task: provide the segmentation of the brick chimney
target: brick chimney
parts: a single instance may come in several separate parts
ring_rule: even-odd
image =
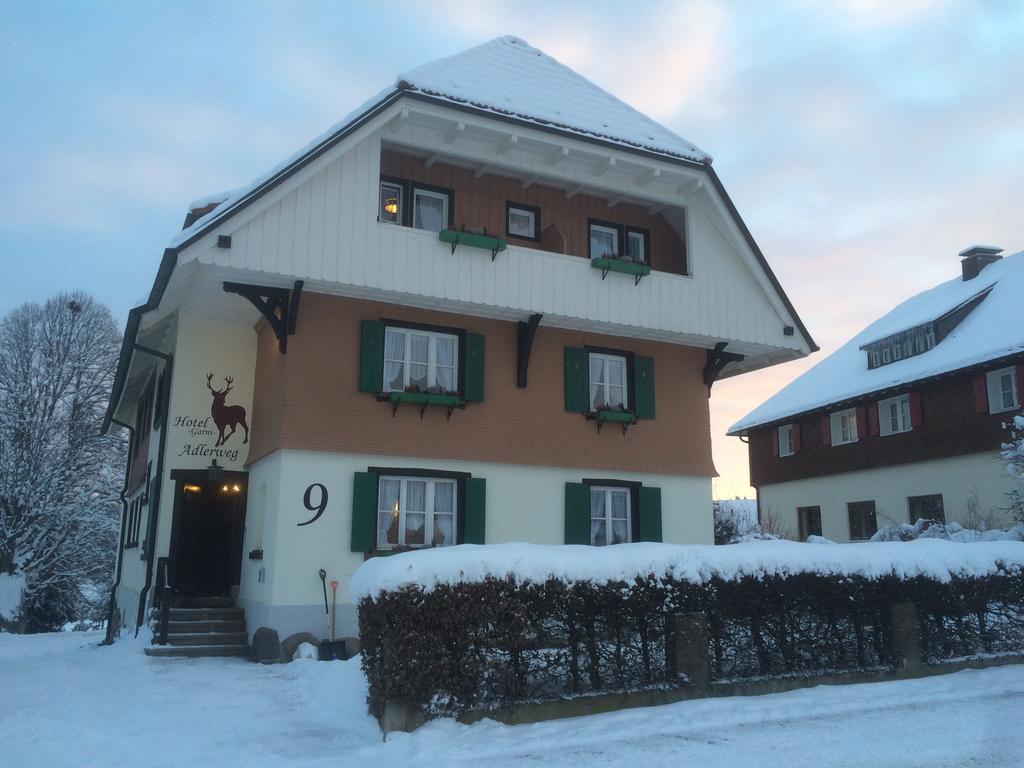
[[[963,281],[968,281],[976,277],[986,266],[1001,259],[1002,248],[983,245],[973,245],[959,252],[961,260]]]

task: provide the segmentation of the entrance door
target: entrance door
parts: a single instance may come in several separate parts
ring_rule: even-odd
[[[244,527],[247,472],[220,471],[215,480],[205,471],[178,471],[171,473],[176,485],[170,554],[170,582],[172,587],[187,596],[201,597],[214,596],[231,596],[231,587],[239,584]]]

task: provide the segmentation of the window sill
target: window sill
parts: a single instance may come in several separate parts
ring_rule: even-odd
[[[438,239],[442,242],[451,243],[452,254],[459,245],[483,249],[490,252],[493,261],[498,253],[507,250],[507,242],[503,239],[491,236],[447,229],[438,232]]]

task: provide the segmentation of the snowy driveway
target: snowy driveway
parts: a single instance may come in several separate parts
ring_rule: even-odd
[[[95,648],[96,634],[65,634],[28,637],[0,636],[0,761],[10,766],[332,766],[524,766],[621,766],[632,768],[655,766],[815,766],[988,766],[1024,766],[1024,667],[1008,667],[902,682],[823,687],[768,696],[707,700],[516,727],[487,722],[465,727],[448,721],[435,722],[411,735],[394,735],[381,744],[375,722],[364,714],[365,683],[356,663],[299,662],[267,668],[232,659],[158,660],[143,656],[140,643],[123,642],[111,648]]]

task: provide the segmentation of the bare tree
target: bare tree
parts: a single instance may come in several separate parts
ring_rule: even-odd
[[[85,618],[100,605],[104,585],[110,579],[116,545],[124,440],[119,436],[100,436],[99,432],[111,389],[119,345],[119,332],[109,311],[83,293],[62,294],[43,304],[25,304],[0,321],[0,576],[19,586],[14,600],[9,588],[0,609],[0,621],[14,631],[38,631],[57,627],[67,621]]]

